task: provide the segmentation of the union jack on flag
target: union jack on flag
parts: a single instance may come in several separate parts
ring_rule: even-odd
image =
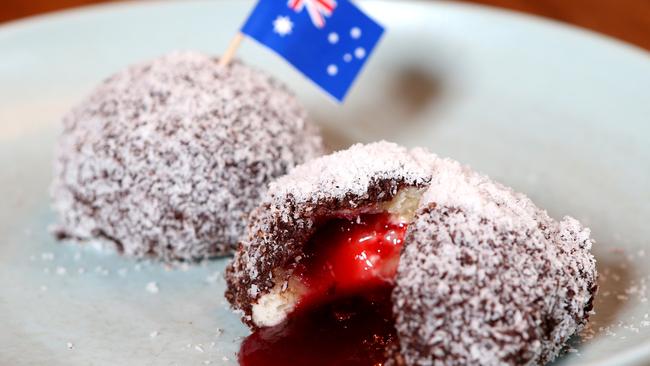
[[[331,16],[336,6],[336,0],[288,0],[288,6],[296,12],[301,12],[305,7],[314,25],[318,28],[323,28],[325,24],[325,17]]]
[[[336,99],[342,101],[384,32],[384,28],[365,14],[348,0],[259,0],[257,4],[243,26],[241,32],[273,50]]]

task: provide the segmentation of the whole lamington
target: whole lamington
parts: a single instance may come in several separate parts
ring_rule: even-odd
[[[245,228],[249,212],[256,206],[271,180],[286,173],[292,167],[321,154],[323,150],[320,136],[295,98],[285,87],[267,75],[236,61],[223,68],[214,57],[194,52],[178,52],[130,67],[108,78],[64,118],[64,128],[58,143],[52,188],[53,206],[60,219],[55,231],[59,237],[106,244],[115,248],[124,255],[139,258],[149,257],[164,261],[195,260],[231,253]]]

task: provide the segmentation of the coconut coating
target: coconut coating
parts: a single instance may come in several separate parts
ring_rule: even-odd
[[[51,189],[54,208],[59,217],[57,236],[82,241],[97,241],[111,245],[125,255],[139,258],[150,257],[165,261],[201,259],[230,253],[245,229],[249,212],[257,205],[269,182],[294,166],[323,153],[322,142],[317,130],[307,119],[306,112],[284,86],[270,77],[239,62],[221,68],[215,58],[195,52],[178,52],[128,68],[108,78],[84,101],[65,116],[54,165],[54,181]]]
[[[566,217],[560,222],[555,221],[525,197],[449,160],[440,160],[436,165],[431,182],[414,221],[409,227],[400,261],[393,298],[396,327],[400,343],[399,358],[405,365],[542,365],[552,360],[571,336],[587,322],[596,289],[596,273],[594,257],[589,253],[592,243],[589,230],[584,228],[574,218]]]
[[[361,213],[381,211],[380,204],[391,200],[401,189],[409,187],[424,187],[430,179],[429,167],[435,156],[420,149],[410,150],[384,141],[365,145],[357,144],[348,149],[315,159],[297,167],[271,184],[268,193],[258,208],[253,211],[250,218],[248,234],[241,244],[226,272],[227,285],[226,297],[235,309],[243,311],[243,319],[249,326],[256,327],[251,318],[252,306],[261,296],[269,293],[276,285],[281,284],[286,288],[286,282],[291,273],[277,271],[288,269],[301,260],[305,243],[323,220],[338,217],[354,217]]]

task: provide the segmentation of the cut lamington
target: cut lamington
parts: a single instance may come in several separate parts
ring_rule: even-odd
[[[350,343],[344,332],[361,328],[353,322],[367,314],[379,314],[389,326],[367,325],[369,335],[356,335],[355,360],[407,365],[518,364],[543,364],[553,359],[568,339],[586,323],[593,299],[596,273],[588,230],[571,217],[557,223],[525,197],[451,160],[442,159],[421,149],[408,150],[388,142],[361,145],[305,163],[273,183],[264,201],[250,216],[249,232],[227,271],[227,298],[243,315],[243,320],[256,331],[243,345],[239,360],[245,365],[262,365],[259,360],[279,358],[286,351],[273,353],[274,346],[301,342],[301,353],[318,353],[319,344],[312,350],[302,336],[284,344],[277,334],[287,337],[297,327],[310,312],[343,325],[331,334]],[[352,359],[346,356],[331,356],[336,348],[323,353],[331,362]],[[360,310],[350,311],[349,299],[369,305]],[[314,343],[327,343],[326,331]],[[324,309],[333,313],[333,317],[322,316]],[[252,341],[258,344],[245,350]]]
[[[244,312],[244,321],[253,326],[271,326],[280,323],[295,306],[306,290],[300,280],[292,277],[301,263],[309,259],[305,252],[305,246],[318,227],[327,221],[337,218],[353,220],[364,214],[388,213],[395,222],[411,219],[420,196],[430,179],[429,167],[434,157],[420,149],[410,150],[389,143],[381,142],[367,145],[356,145],[347,150],[316,159],[295,168],[290,173],[272,183],[266,199],[251,213],[248,237],[241,244],[227,272],[228,288],[226,296],[233,305]]]

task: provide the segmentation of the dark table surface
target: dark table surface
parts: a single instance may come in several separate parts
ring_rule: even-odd
[[[505,8],[538,15],[558,20],[603,33],[646,49],[650,51],[650,0],[468,0],[466,1]],[[116,1],[114,0],[0,0],[0,22],[4,22],[41,13],[101,2]]]

